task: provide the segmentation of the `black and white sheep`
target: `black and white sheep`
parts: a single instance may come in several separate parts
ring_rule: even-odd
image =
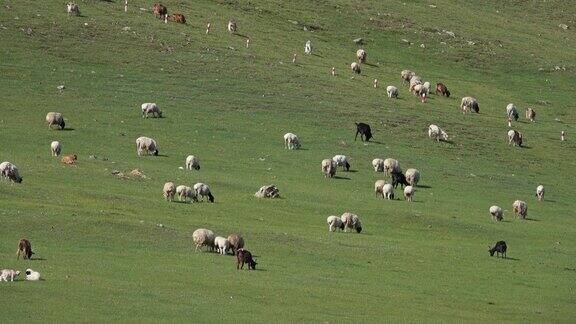
[[[299,139],[297,135],[292,133],[286,133],[283,138],[284,138],[284,142],[286,150],[287,149],[291,149],[291,150],[295,149],[299,149],[301,146]]]
[[[62,114],[57,112],[49,112],[46,116],[46,121],[50,130],[53,125],[59,126],[62,131],[65,127],[65,122]]]
[[[513,103],[509,103],[506,108],[506,114],[509,119],[514,119],[514,121],[518,121],[519,117],[519,114],[516,107]]]
[[[18,168],[13,164],[10,162],[7,161],[0,163],[0,173],[2,177],[15,183],[20,183],[22,182],[22,178],[19,174]]]
[[[521,147],[523,142],[523,134],[515,130],[509,130],[507,134],[508,135],[508,139],[509,145],[515,144],[513,145],[516,146]]]
[[[538,185],[536,191],[536,196],[538,200],[538,201],[542,201],[544,197],[545,191],[545,189],[543,185]]]
[[[365,50],[363,49],[359,49],[358,51],[357,49],[356,55],[359,63],[365,63],[367,58],[367,54]]]
[[[209,202],[214,203],[214,197],[211,192],[209,186],[203,183],[196,183],[193,187],[194,190],[196,195],[204,200],[204,197],[207,197]]]
[[[343,155],[335,155],[332,159],[336,165],[338,168],[338,166],[342,167],[345,171],[349,171],[350,167],[347,156]]]
[[[357,74],[360,74],[361,72],[361,67],[359,63],[355,62],[351,63],[350,67],[353,72]]]
[[[186,166],[187,171],[188,170],[192,170],[192,169],[196,170],[200,170],[200,162],[198,158],[193,155],[188,155],[185,162]]]
[[[463,113],[474,111],[474,112],[479,113],[479,106],[478,102],[476,98],[467,96],[462,98],[460,108]]]
[[[433,139],[439,142],[442,141],[446,141],[448,140],[448,136],[446,132],[438,126],[434,124],[430,124],[428,130],[428,134],[430,139]]]
[[[362,224],[360,220],[357,215],[347,212],[346,212],[341,215],[341,220],[343,224],[344,228],[344,232],[346,232],[348,228],[353,229],[357,231],[357,233],[361,233],[362,229]]]
[[[336,231],[338,228],[342,230],[344,230],[344,224],[339,216],[329,216],[327,219],[327,223],[329,226],[329,231],[332,232]]]

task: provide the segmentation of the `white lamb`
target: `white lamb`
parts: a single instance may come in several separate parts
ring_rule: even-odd
[[[10,278],[10,281],[13,282],[15,277],[19,277],[17,276],[21,273],[18,271],[17,271],[10,269],[2,269],[0,272],[0,282],[3,281],[8,282],[8,278]]]
[[[67,6],[67,13],[73,15],[79,16],[80,14],[79,6],[75,3],[68,3]]]
[[[387,86],[386,90],[389,98],[394,98],[398,99],[398,88],[394,86],[390,85],[391,86]]]
[[[196,170],[200,170],[200,162],[198,158],[192,155],[188,155],[186,159],[186,169],[189,170],[195,169]]]
[[[220,236],[216,236],[214,240],[214,244],[217,252],[222,255],[225,255],[228,249],[229,250],[230,248],[230,243],[227,238],[222,237]]]
[[[332,232],[336,231],[339,227],[342,230],[344,230],[344,225],[340,217],[336,216],[329,216],[327,219],[327,223],[329,226],[329,231]]]
[[[52,141],[50,147],[51,147],[51,151],[53,156],[59,156],[61,153],[61,149],[62,147],[60,142],[58,141]]]
[[[391,184],[387,184],[384,180],[377,180],[374,185],[375,189],[375,192],[376,196],[380,196],[379,195],[383,198],[389,199],[390,200],[394,199],[394,190],[392,185]]]
[[[299,149],[301,147],[298,136],[292,133],[286,133],[284,136],[284,141],[286,150],[287,149],[291,149],[291,150],[295,149]]]
[[[41,274],[38,272],[31,269],[26,269],[25,273],[26,275],[25,279],[28,281],[37,281],[41,280]]]
[[[542,201],[545,193],[545,190],[543,185],[539,185],[536,190],[536,196],[538,200],[538,201]]]
[[[357,49],[356,55],[359,63],[365,63],[367,58],[366,50],[360,49],[358,51]]]
[[[161,118],[162,116],[162,112],[156,103],[143,103],[141,106],[142,113],[142,117],[148,118],[148,114],[152,114],[153,117],[157,117]]]
[[[411,186],[406,186],[404,189],[404,197],[406,201],[412,202],[413,197],[414,195],[415,189],[414,187],[410,185]]]
[[[349,171],[350,167],[350,165],[348,161],[348,158],[344,155],[335,155],[332,159],[336,165],[336,166],[340,166],[347,171]]]
[[[430,126],[429,124],[428,134],[430,139],[434,139],[439,142],[440,141],[446,141],[448,140],[448,136],[446,132],[438,126],[433,124],[431,124]]]

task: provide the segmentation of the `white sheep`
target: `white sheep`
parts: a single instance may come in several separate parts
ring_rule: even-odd
[[[167,201],[173,201],[174,197],[176,193],[176,188],[173,182],[166,182],[164,185],[163,189],[163,193],[164,197]]]
[[[206,229],[198,229],[193,232],[193,239],[195,243],[195,250],[196,252],[199,248],[201,249],[205,246],[207,246],[210,250],[214,250],[214,244],[215,236],[213,231]]]
[[[310,40],[308,40],[305,44],[305,50],[304,48],[305,54],[309,54],[308,55],[312,53],[312,44]]]
[[[189,197],[192,201],[197,201],[197,195],[193,189],[191,187],[183,185],[180,185],[176,187],[175,192],[179,197],[179,201],[182,201],[187,202]]]
[[[536,196],[538,200],[538,201],[542,201],[544,197],[545,191],[545,189],[543,185],[538,185],[536,191]]]
[[[398,88],[394,86],[390,85],[391,86],[387,86],[386,90],[387,92],[388,98],[394,98],[398,99]]]
[[[527,204],[526,202],[520,200],[516,200],[513,204],[513,209],[516,216],[521,218],[522,219],[526,219],[528,211]]]
[[[227,238],[219,236],[216,236],[214,240],[214,244],[217,252],[222,255],[225,255],[226,253],[230,248],[230,243]]]
[[[416,75],[413,71],[408,70],[404,70],[402,71],[401,72],[401,78],[403,83],[409,83],[412,77]]]
[[[79,16],[80,14],[79,6],[75,3],[67,3],[67,12],[70,16],[71,15]]]
[[[214,197],[211,192],[209,186],[203,183],[196,183],[193,187],[196,195],[204,200],[204,197],[208,197],[208,200],[212,203],[214,203]]]
[[[237,31],[237,24],[234,20],[230,20],[228,23],[227,28],[230,33],[235,34]]]
[[[428,134],[430,139],[434,139],[439,142],[440,141],[448,141],[448,136],[446,132],[438,126],[433,124],[431,124],[430,126],[429,124]]]
[[[10,162],[7,161],[0,163],[0,174],[2,177],[15,183],[20,183],[22,182],[22,178],[19,174],[18,168],[13,164]]]
[[[292,133],[286,133],[283,138],[284,138],[284,142],[286,150],[287,149],[291,149],[291,150],[295,149],[299,149],[301,146],[298,136]]]
[[[404,197],[406,201],[412,202],[413,197],[415,192],[415,188],[413,186],[409,185],[404,188]]]
[[[384,172],[385,174],[398,173],[402,173],[401,168],[398,161],[396,159],[390,158],[388,158],[384,160]]]
[[[57,112],[49,112],[46,116],[46,121],[48,125],[48,128],[51,129],[51,126],[55,125],[60,127],[62,131],[65,127],[65,122],[62,114]]]
[[[357,49],[356,55],[359,63],[365,63],[367,58],[366,50],[360,49],[358,51]]]
[[[408,183],[412,186],[416,186],[420,180],[420,174],[419,170],[413,168],[409,168],[405,173],[405,176]]]
[[[188,155],[185,162],[186,168],[188,170],[193,170],[191,169],[200,170],[200,162],[198,158],[192,155]]]
[[[142,113],[142,117],[148,118],[149,113],[150,114],[154,117],[162,118],[162,112],[156,103],[143,103],[141,106]]]
[[[531,108],[527,108],[525,115],[526,115],[526,119],[528,119],[532,122],[535,122],[536,112]]]
[[[341,220],[343,224],[344,228],[345,233],[346,232],[348,228],[355,229],[359,234],[362,230],[362,224],[360,220],[357,215],[349,213],[350,212],[346,212],[341,215]]]
[[[384,160],[380,158],[376,158],[372,160],[372,165],[374,169],[375,172],[384,172]]]
[[[479,113],[479,107],[477,99],[473,97],[463,97],[461,101],[460,109],[464,114],[468,112],[475,111],[473,112]]]
[[[272,198],[272,199],[280,197],[279,190],[275,185],[267,185],[263,186],[256,192],[254,196],[258,198]]]
[[[503,217],[503,211],[501,207],[494,205],[490,207],[489,211],[491,215],[493,220],[500,221],[502,221]]]
[[[519,132],[514,130],[510,130],[507,132],[509,145],[515,144],[513,145],[516,146],[521,147],[523,143],[523,137],[522,133]]]
[[[155,140],[151,138],[145,137],[140,137],[136,140],[137,154],[140,157],[143,153],[150,154],[157,156],[159,152],[157,148],[157,144]]]
[[[58,141],[52,141],[50,147],[51,147],[51,151],[53,156],[58,156],[62,153],[61,152],[62,147],[60,142]]]
[[[506,108],[506,114],[508,118],[513,119],[516,121],[519,119],[519,115],[518,111],[516,107],[513,103],[509,103]]]
[[[387,184],[384,180],[377,180],[374,185],[375,191],[376,196],[380,196],[383,198],[385,198],[390,200],[394,199],[394,190],[392,185],[391,184]]]
[[[324,159],[321,163],[322,171],[326,177],[333,178],[336,173],[336,166],[335,162],[331,159]]]
[[[329,216],[327,219],[327,223],[329,226],[329,231],[332,232],[336,231],[339,227],[342,230],[344,230],[344,225],[340,217],[336,216]]]
[[[25,274],[25,280],[30,281],[40,281],[41,279],[41,274],[38,272],[31,269],[26,269]]]
[[[355,62],[351,63],[350,67],[353,72],[357,74],[360,74],[361,72],[361,67],[359,63]]]
[[[350,167],[350,165],[348,161],[348,158],[344,155],[335,155],[332,159],[336,165],[336,166],[340,166],[343,167],[344,170],[349,171]]]
[[[414,91],[414,87],[418,85],[421,85],[423,82],[420,76],[415,75],[411,77],[409,84],[409,91],[412,92]]]

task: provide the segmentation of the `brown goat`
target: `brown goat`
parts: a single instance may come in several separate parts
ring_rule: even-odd
[[[248,262],[248,270],[255,270],[255,268],[257,264],[253,259],[253,258],[250,252],[241,248],[242,249],[238,249],[236,254],[237,260],[237,269],[243,269],[244,264]]]
[[[75,155],[68,155],[64,156],[61,160],[61,162],[65,164],[73,165],[75,164],[77,159],[77,155],[73,154]]]
[[[439,93],[444,96],[449,97],[450,97],[450,92],[446,86],[442,83],[437,83],[436,88],[436,94],[438,95]]]
[[[35,254],[32,250],[30,241],[24,238],[21,238],[18,245],[17,255],[17,259],[19,259],[20,255],[23,255],[23,259],[31,259],[32,254]]]
[[[170,15],[168,19],[177,23],[187,24],[186,23],[186,19],[184,15],[180,13],[175,13],[171,15]]]
[[[164,16],[168,13],[167,9],[164,5],[157,3],[155,4],[154,4],[152,9],[154,14],[156,18],[164,18]]]

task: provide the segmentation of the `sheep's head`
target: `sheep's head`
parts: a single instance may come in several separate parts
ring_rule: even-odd
[[[200,164],[199,166],[198,164],[194,166],[195,171],[196,170],[200,170]]]
[[[445,141],[449,140],[448,139],[448,136],[446,132],[445,131],[441,131],[441,139]]]
[[[450,97],[450,92],[447,88],[445,92],[446,96],[446,97]]]
[[[371,132],[372,131],[368,131],[367,133],[366,131],[365,138],[366,136],[366,141],[369,141],[372,137],[373,139],[373,136]]]
[[[59,125],[62,131],[65,127],[65,122],[66,121],[62,120]]]
[[[358,224],[356,227],[356,229],[357,233],[361,233],[363,229],[361,224]]]
[[[493,256],[496,250],[495,249],[490,247],[491,246],[488,246],[489,248],[488,252],[490,253],[490,256]]]
[[[154,150],[153,154],[154,156],[158,156],[159,152],[157,149],[155,150]]]
[[[162,112],[160,111],[159,110],[158,115],[161,119],[162,117]]]
[[[338,227],[342,230],[346,229],[345,228],[344,223],[340,223],[342,224]]]

